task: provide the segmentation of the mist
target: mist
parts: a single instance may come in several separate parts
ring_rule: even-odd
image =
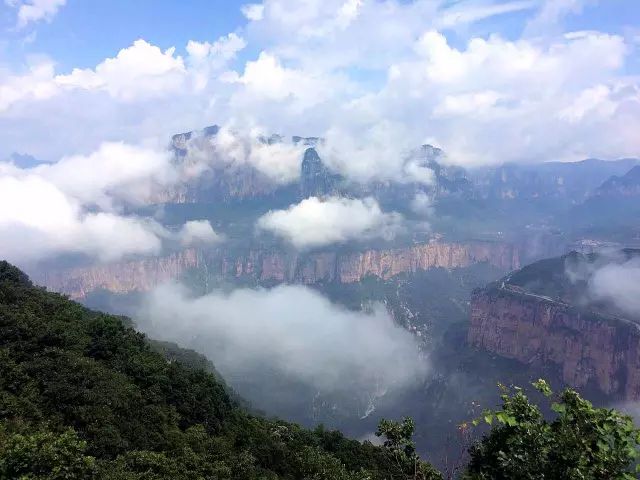
[[[608,301],[613,303],[617,308],[626,313],[632,315],[640,315],[640,259],[635,258],[622,263],[613,263],[597,269],[593,274],[589,282],[589,287],[590,293],[595,299]]]
[[[155,289],[146,296],[137,315],[138,327],[152,337],[177,343],[205,354],[225,377],[232,378],[244,372],[273,371],[294,382],[298,382],[324,393],[364,390],[378,395],[413,384],[427,373],[428,365],[417,338],[406,330],[396,325],[382,305],[375,306],[370,313],[347,310],[334,304],[317,292],[302,286],[279,286],[272,289],[238,289],[228,293],[217,291],[195,298],[183,285],[169,284]]]

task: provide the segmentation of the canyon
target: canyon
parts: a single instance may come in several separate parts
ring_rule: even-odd
[[[435,268],[449,269],[467,267],[478,262],[486,262],[505,272],[520,268],[522,252],[520,247],[510,243],[481,241],[459,242],[432,241],[403,248],[372,249],[356,252],[323,251],[308,253],[282,250],[262,249],[251,250],[241,253],[233,253],[223,248],[201,249],[189,249],[154,258],[144,258],[116,263],[61,269],[50,269],[34,274],[36,281],[50,289],[67,295],[75,299],[81,299],[93,291],[104,290],[117,294],[147,291],[161,283],[173,280],[179,281],[191,272],[206,280],[237,280],[255,284],[295,283],[310,284],[335,282],[340,283],[351,283],[360,281],[369,276],[386,279],[402,274]]]

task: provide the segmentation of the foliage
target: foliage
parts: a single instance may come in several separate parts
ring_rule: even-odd
[[[412,439],[415,428],[414,420],[406,417],[400,422],[382,419],[375,434],[379,437],[384,437],[384,446],[390,454],[396,468],[397,474],[403,477],[425,480],[432,480],[441,479],[441,475],[427,463],[421,461],[417,455],[414,441]]]
[[[172,345],[165,349],[166,358],[141,334],[130,328],[126,319],[92,311],[63,297],[33,286],[23,273],[5,262],[0,262],[0,478],[31,480],[111,479],[120,480],[264,479],[363,480],[401,479],[387,449],[345,438],[340,432],[318,429],[310,431],[290,423],[267,419],[248,413],[231,396],[210,365],[195,365],[194,354],[178,352]]]
[[[623,480],[637,478],[630,470],[639,455],[640,431],[635,428],[631,418],[609,409],[595,407],[572,389],[566,389],[550,406],[556,416],[551,422],[545,419],[539,407],[531,403],[522,390],[517,387],[513,393],[502,387],[504,391],[502,398],[503,404],[501,410],[484,412],[482,420],[491,426],[495,420],[496,425],[482,440],[470,450],[471,458],[464,478],[470,480],[491,479],[500,480],[567,479],[571,480],[610,479]],[[540,380],[533,384],[548,400],[554,395],[546,381]]]

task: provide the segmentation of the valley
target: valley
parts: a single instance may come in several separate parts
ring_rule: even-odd
[[[136,317],[148,294],[168,283],[184,285],[197,297],[243,289],[271,289],[279,285],[306,285],[338,306],[353,311],[373,311],[381,304],[394,322],[414,335],[423,353],[420,360],[427,372],[417,383],[393,390],[374,384],[328,390],[303,382],[270,365],[239,367],[212,349],[196,331],[184,346],[208,355],[230,385],[260,411],[311,426],[321,423],[362,439],[371,435],[380,416],[396,416],[401,411],[419,420],[416,438],[420,452],[437,465],[456,449],[456,427],[498,400],[495,383],[524,384],[540,376],[579,389],[601,404],[623,400],[638,400],[635,371],[634,327],[616,328],[605,318],[595,322],[585,313],[574,313],[574,306],[510,284],[500,288],[490,287],[504,276],[541,260],[577,251],[582,255],[639,242],[627,229],[611,230],[608,222],[584,223],[570,212],[585,208],[621,182],[614,176],[632,168],[638,161],[601,162],[590,160],[573,164],[545,164],[527,167],[512,166],[470,171],[440,165],[445,153],[428,145],[417,151],[417,157],[433,174],[433,182],[422,184],[377,183],[358,185],[331,171],[314,149],[319,139],[297,139],[304,146],[298,183],[279,186],[249,167],[217,166],[196,181],[156,195],[138,212],[159,212],[167,227],[187,221],[205,219],[226,235],[221,245],[174,248],[156,257],[142,257],[107,263],[55,262],[29,270],[35,281],[95,308]],[[272,234],[255,230],[254,223],[263,215],[311,196],[330,199],[333,195],[374,198],[383,208],[397,210],[403,217],[403,228],[390,238],[354,239],[339,245],[298,249]],[[200,133],[180,134],[171,141],[177,162],[188,164],[194,147],[201,154],[218,130],[211,127]],[[428,199],[428,210],[414,211],[407,207],[410,200],[418,195]],[[150,336],[171,341],[171,336],[140,324]],[[623,195],[635,195],[626,182]]]

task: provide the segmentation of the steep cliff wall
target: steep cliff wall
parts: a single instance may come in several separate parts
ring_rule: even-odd
[[[41,272],[32,276],[37,283],[45,286],[51,290],[64,293],[75,299],[81,299],[91,292],[97,290],[107,290],[114,293],[126,293],[134,291],[146,291],[159,284],[179,277],[187,271],[201,266],[201,255],[194,249],[189,249],[161,257],[148,258],[112,264],[99,265],[83,268],[76,268]]]
[[[508,287],[483,289],[472,296],[471,320],[467,339],[472,346],[484,349],[502,356],[529,364],[554,364],[560,369],[563,380],[574,387],[595,386],[605,394],[628,400],[640,400],[640,327],[634,323],[606,317],[590,312],[582,312],[568,305],[528,293],[513,291]]]
[[[118,293],[148,290],[158,284],[171,279],[178,279],[190,271],[199,270],[202,278],[247,280],[254,282],[279,283],[283,282],[311,284],[326,282],[350,283],[359,281],[368,276],[388,279],[399,274],[434,268],[461,268],[480,262],[486,262],[506,272],[520,267],[519,250],[511,244],[484,242],[456,243],[442,243],[434,242],[400,249],[374,250],[352,253],[323,252],[301,255],[293,252],[271,251],[252,251],[241,255],[228,253],[222,249],[206,251],[188,250],[168,256],[85,268],[79,268],[45,273],[37,276],[37,281],[53,290],[65,293],[74,298],[82,298],[95,289],[103,289]]]

